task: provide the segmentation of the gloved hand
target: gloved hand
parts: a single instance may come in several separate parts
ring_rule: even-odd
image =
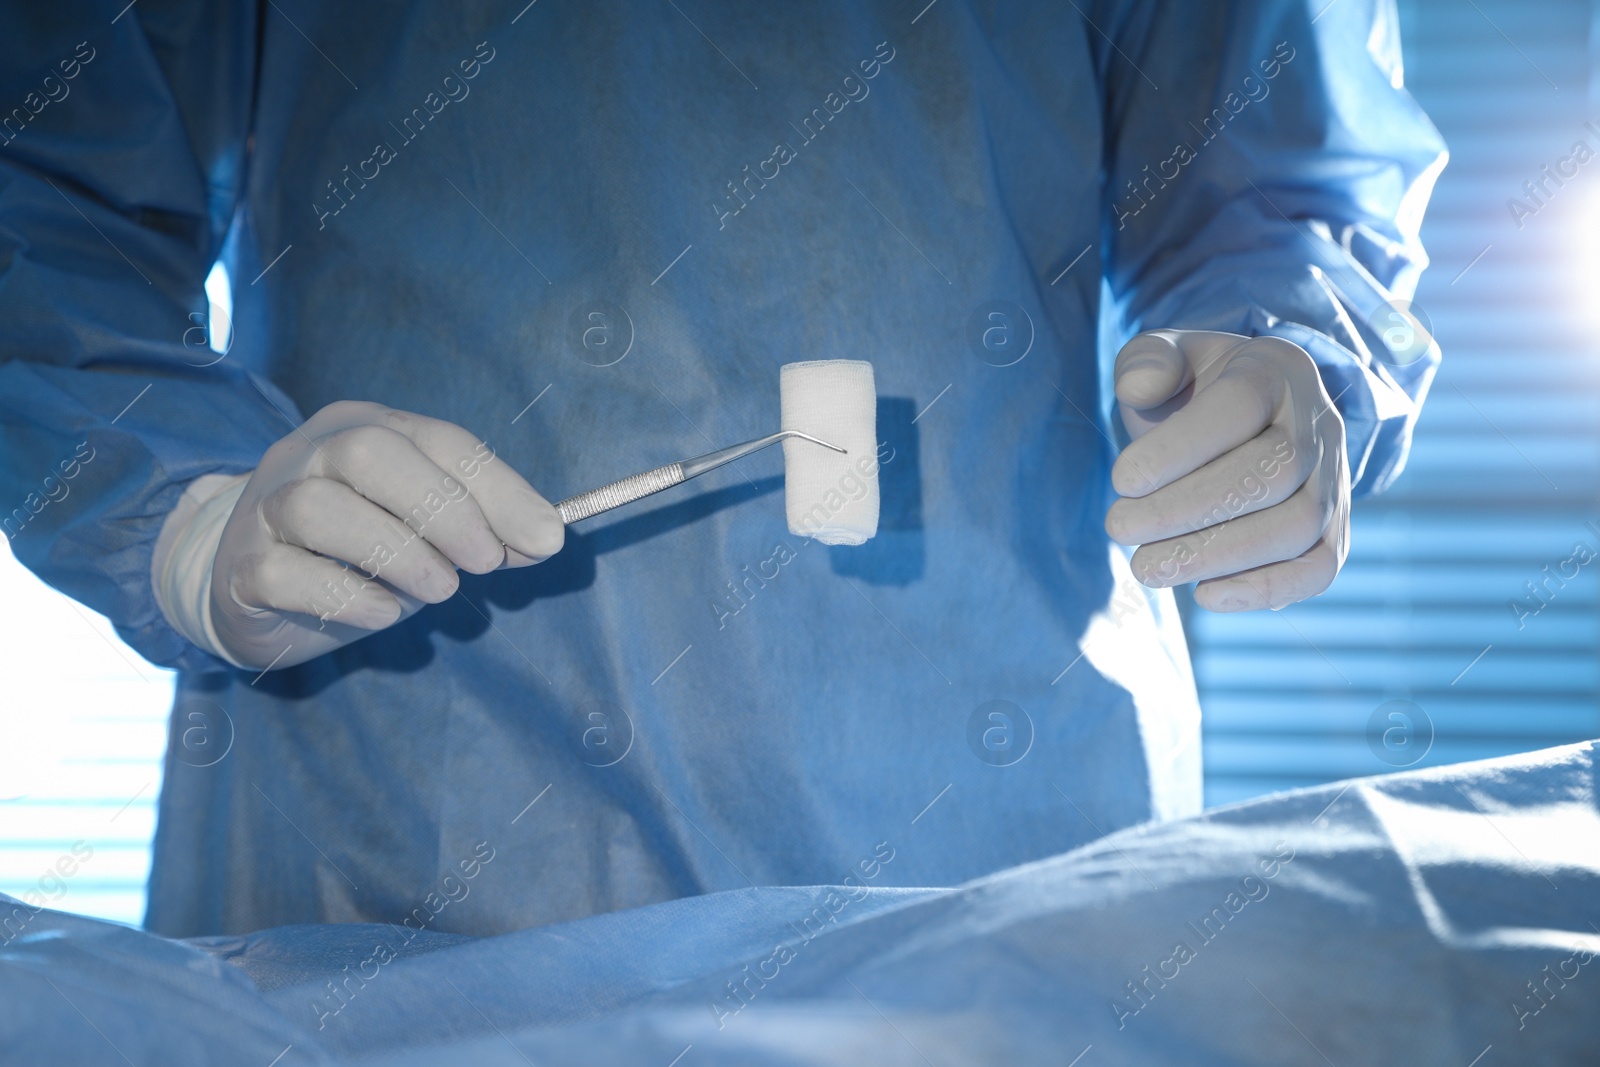
[[[211,476],[202,499],[183,502],[164,525],[152,572],[158,600],[172,624],[197,644],[239,666],[260,669],[298,664],[392,625],[428,604],[446,600],[458,589],[457,567],[475,574],[537,563],[561,550],[565,528],[556,510],[475,436],[457,425],[363,401],[330,404],[268,450],[253,473],[228,479]]]
[[[1284,339],[1202,331],[1157,330],[1137,335],[1118,353],[1114,374],[1119,410],[1132,441],[1113,465],[1112,484],[1120,496],[1106,515],[1106,532],[1120,544],[1141,546],[1131,560],[1134,575],[1147,586],[1162,588],[1196,580],[1195,602],[1215,612],[1278,608],[1323,592],[1347,558],[1351,490],[1342,419],[1326,392],[1313,361],[1303,349]]]

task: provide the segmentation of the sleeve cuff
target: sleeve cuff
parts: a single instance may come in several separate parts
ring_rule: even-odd
[[[1373,282],[1365,293],[1348,294],[1320,267],[1302,262],[1248,263],[1249,255],[1222,256],[1208,265],[1205,281],[1182,286],[1140,313],[1137,328],[1206,329],[1256,336],[1277,336],[1303,347],[1315,361],[1327,391],[1344,420],[1353,494],[1357,499],[1383,491],[1403,472],[1414,426],[1440,358],[1439,347],[1424,333],[1423,342],[1398,353],[1387,346],[1374,323],[1391,306],[1387,291]]]
[[[151,570],[152,588],[157,605],[169,625],[199,649],[235,667],[243,667],[223,650],[209,611],[212,573],[221,534],[250,477],[246,475],[205,475],[190,484],[163,525],[153,550]]]

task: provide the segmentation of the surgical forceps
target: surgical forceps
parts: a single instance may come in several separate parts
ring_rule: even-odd
[[[847,450],[799,431],[787,430],[754,440],[629,476],[566,499],[555,505],[564,523],[568,525],[622,506],[679,484],[787,438],[803,439],[847,455]]]

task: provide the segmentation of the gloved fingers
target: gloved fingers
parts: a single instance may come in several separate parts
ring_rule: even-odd
[[[1291,604],[1319,595],[1329,587],[1341,568],[1348,545],[1348,513],[1334,516],[1323,534],[1311,548],[1293,559],[1269,564],[1224,577],[1202,581],[1195,588],[1195,601],[1202,607],[1215,612],[1236,612],[1268,608],[1279,610]]]
[[[1317,541],[1340,505],[1334,492],[1321,475],[1310,478],[1283,503],[1188,534],[1144,545],[1134,554],[1131,565],[1134,574],[1144,585],[1159,588],[1231,574],[1300,556]]]
[[[404,434],[384,426],[362,425],[334,433],[319,442],[311,474],[343,482],[421,535],[457,567],[478,575],[497,569],[505,559],[505,546],[491,526],[461,479],[441,469]]]
[[[333,560],[302,548],[279,542],[236,563],[229,578],[227,591],[237,605],[249,611],[267,610],[298,613],[369,630],[381,630],[395,623],[402,615],[402,603],[378,581],[367,578]]]
[[[1294,493],[1308,478],[1314,466],[1308,448],[1296,448],[1285,429],[1274,423],[1260,434],[1213,461],[1144,497],[1123,497],[1114,502],[1107,514],[1105,525],[1108,535],[1121,545],[1140,545],[1176,537],[1277,505]]]
[[[1156,408],[1165,403],[1194,382],[1191,364],[1177,344],[1172,331],[1149,331],[1138,335],[1128,341],[1118,353],[1114,367],[1114,383],[1115,393],[1120,403],[1141,411]]]
[[[1127,342],[1118,355],[1113,381],[1123,422],[1131,438],[1137,439],[1185,405],[1195,393],[1205,388],[1227,364],[1229,355],[1242,346],[1253,343],[1251,338],[1226,332],[1164,329],[1144,332]]]
[[[400,411],[390,412],[385,424],[407,436],[435,464],[465,484],[496,535],[506,547],[506,564],[520,566],[536,563],[558,552],[564,543],[565,526],[555,508],[508,464],[498,459],[485,442],[457,424]]]
[[[1190,400],[1125,448],[1112,468],[1112,483],[1119,496],[1140,497],[1166,486],[1256,436],[1274,419],[1284,399],[1286,380],[1281,371],[1269,363],[1242,355],[1232,360],[1206,388],[1197,391]]]
[[[351,565],[365,576],[376,577],[426,603],[437,603],[452,597],[459,586],[459,577],[452,563],[408,526],[343,483],[328,478],[308,478],[282,486],[262,501],[261,513],[269,529],[281,541]]]

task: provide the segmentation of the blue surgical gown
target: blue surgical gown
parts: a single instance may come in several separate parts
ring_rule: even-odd
[[[147,926],[191,936],[306,922],[384,921],[482,935],[745,885],[834,885],[875,865],[875,885],[949,885],[1200,806],[1198,707],[1174,601],[1140,588],[1102,529],[1113,449],[1105,372],[1118,341],[1141,327],[1207,328],[1289,337],[1312,352],[1345,419],[1358,494],[1397,475],[1436,354],[1397,359],[1372,328],[1424,265],[1416,230],[1444,149],[1402,84],[1394,9],[1383,0],[1237,2],[671,4],[415,2],[384,4],[68,1],[10,9],[1,41],[0,244],[0,512],[17,558],[58,588],[108,616],[136,650],[181,672],[160,808]],[[879,390],[883,532],[864,549],[810,545],[785,529],[779,455],[766,454],[569,531],[566,549],[542,566],[464,579],[460,594],[390,630],[298,667],[262,674],[229,669],[177,635],[153,600],[148,567],[161,523],[187,485],[205,474],[243,472],[306,415],[338,399],[366,399],[466,425],[550,499],[776,429],[779,365],[818,357],[872,360]],[[235,283],[234,339],[224,358],[205,349],[203,278],[220,255]],[[443,907],[472,863],[479,891]]]

